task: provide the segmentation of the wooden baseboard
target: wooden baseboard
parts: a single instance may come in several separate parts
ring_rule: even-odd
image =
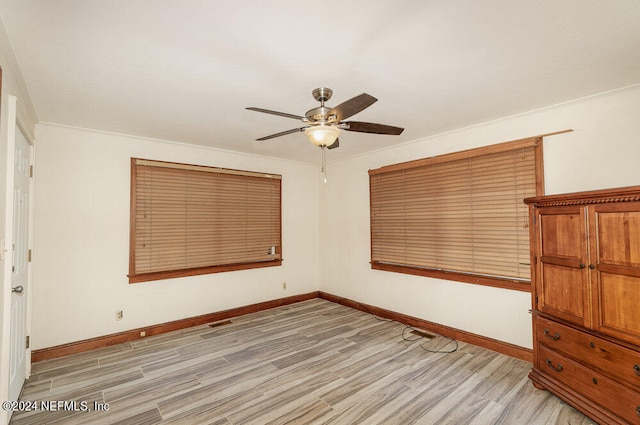
[[[377,307],[369,305],[320,291],[318,296],[323,299],[375,315],[384,318],[392,320],[414,327],[441,335],[463,342],[468,343],[526,361],[533,363],[533,354],[532,350],[512,344],[464,331],[414,317]]]
[[[381,308],[369,305],[320,291],[283,298],[179,320],[126,331],[42,349],[33,350],[31,354],[31,362],[36,362],[65,356],[106,347],[164,333],[228,319],[239,316],[311,299],[320,298],[381,317],[397,321],[401,323],[488,349],[526,361],[533,362],[533,355],[532,350],[497,340],[453,328]],[[145,336],[140,336],[143,331]]]
[[[33,362],[56,358],[132,341],[164,333],[215,322],[251,313],[265,310],[319,297],[318,292],[314,292],[306,294],[298,295],[240,307],[179,320],[130,330],[122,332],[56,346],[32,351],[31,358]],[[140,336],[143,331],[145,336]]]

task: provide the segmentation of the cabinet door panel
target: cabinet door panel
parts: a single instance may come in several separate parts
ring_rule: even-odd
[[[573,207],[567,208],[548,208],[540,212],[541,250],[542,256],[556,257],[579,260],[582,259],[583,243],[585,232],[585,225],[584,216],[581,208]]]
[[[538,305],[539,310],[583,326],[590,326],[591,318],[590,299],[588,287],[588,273],[585,263],[587,261],[586,216],[584,207],[561,207],[542,208],[538,210],[539,255],[539,275],[537,292],[539,296]]]
[[[594,325],[594,329],[606,334],[640,345],[640,277],[606,273],[600,272],[598,276],[598,286],[599,310]]]
[[[593,321],[593,329],[635,344],[640,344],[640,202],[626,202],[590,206],[589,214],[592,218],[589,229],[591,250],[590,265],[593,265],[592,278],[595,306]]]
[[[596,225],[597,262],[606,264],[633,267],[640,267],[640,211],[609,211],[604,207],[595,207]]]
[[[542,301],[539,307],[541,311],[572,322],[577,324],[584,325],[585,317],[585,298],[584,285],[580,284],[583,278],[583,270],[577,268],[565,267],[553,264],[547,264],[543,263],[541,269],[542,283]]]

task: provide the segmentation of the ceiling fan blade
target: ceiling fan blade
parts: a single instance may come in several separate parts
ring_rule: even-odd
[[[334,143],[330,144],[332,145],[327,146],[328,149],[332,149],[340,147],[339,146],[339,138],[337,138]]]
[[[261,108],[253,107],[248,107],[245,109],[254,111],[259,112],[281,116],[289,118],[301,120],[305,118],[304,117],[297,115],[280,112]]]
[[[374,123],[351,121],[340,123],[346,125],[345,130],[350,131],[358,132],[376,134],[395,135],[399,135],[405,130],[402,128],[386,125]]]
[[[292,129],[278,133],[267,136],[257,139],[255,140],[258,141],[262,141],[282,136],[299,132],[304,131],[309,126],[305,127],[304,127]]]
[[[376,98],[365,93],[362,94],[350,99],[331,109],[327,114],[327,116],[335,115],[338,121],[340,121],[358,113],[367,108],[377,101]]]

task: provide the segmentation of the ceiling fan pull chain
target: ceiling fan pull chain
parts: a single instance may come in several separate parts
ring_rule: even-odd
[[[323,174],[323,179],[325,185],[327,181],[326,174],[326,146],[322,145],[321,147],[322,151],[322,164],[321,171]]]

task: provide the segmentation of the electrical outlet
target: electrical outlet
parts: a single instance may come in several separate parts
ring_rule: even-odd
[[[116,313],[116,320],[118,321],[123,319],[123,310],[117,310]]]
[[[282,282],[282,289],[285,290],[287,289],[287,284],[286,282]]]

